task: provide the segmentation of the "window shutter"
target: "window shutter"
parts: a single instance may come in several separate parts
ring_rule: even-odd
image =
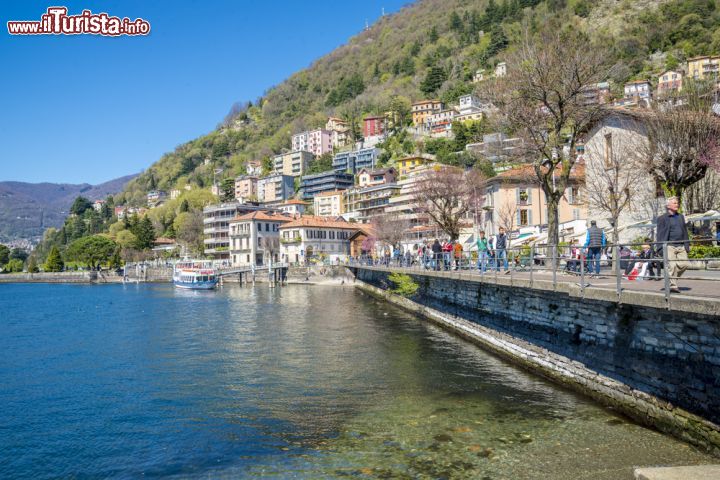
[[[531,188],[527,188],[527,204],[530,205],[532,204],[532,197],[533,189]]]
[[[519,226],[521,221],[521,211],[519,208],[516,213],[516,225]],[[508,233],[510,233],[509,231]]]
[[[520,188],[516,188],[516,205],[519,205],[520,203]]]
[[[533,224],[532,215],[532,209],[528,209],[528,215],[527,217],[528,221],[528,225],[532,225]]]

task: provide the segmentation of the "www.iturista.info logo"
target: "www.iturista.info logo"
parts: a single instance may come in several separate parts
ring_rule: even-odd
[[[12,35],[57,35],[66,34],[70,35],[85,34],[90,34],[107,36],[138,35],[148,35],[150,31],[150,23],[142,18],[131,20],[127,17],[121,18],[102,13],[95,14],[86,9],[80,15],[68,15],[67,7],[56,6],[47,8],[47,13],[42,15],[40,21],[7,21],[8,32]]]

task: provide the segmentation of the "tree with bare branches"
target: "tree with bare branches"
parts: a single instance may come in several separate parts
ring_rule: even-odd
[[[415,206],[416,211],[425,215],[441,230],[450,237],[451,242],[459,238],[461,227],[467,220],[468,215],[473,213],[476,205],[481,205],[481,198],[485,177],[479,170],[473,169],[466,171],[455,167],[445,166],[438,166],[421,175],[416,181],[413,191],[416,199]]]
[[[720,209],[720,174],[713,170],[709,170],[703,179],[694,184],[685,191],[684,195],[683,210],[689,213],[702,212]]]
[[[263,236],[260,243],[264,253],[263,254],[264,258],[268,264],[272,263],[280,249],[280,244],[279,237],[269,236]]]
[[[592,210],[606,214],[610,217],[613,230],[613,242],[617,243],[619,239],[619,220],[622,213],[635,208],[641,202],[648,200],[645,196],[641,186],[645,184],[648,176],[643,164],[637,156],[632,140],[624,143],[622,136],[617,135],[608,137],[609,145],[605,145],[607,152],[604,162],[591,162],[586,165],[585,188],[588,203]],[[602,158],[602,152],[591,151],[591,146],[586,144],[586,154]],[[627,125],[628,129],[634,125]]]
[[[410,226],[410,221],[401,214],[393,212],[375,216],[372,220],[376,234],[376,239],[386,244],[399,247]]]
[[[522,140],[515,153],[519,160],[532,162],[540,185],[547,198],[548,243],[556,246],[559,240],[559,223],[558,206],[568,184],[572,168],[578,160],[576,146],[582,134],[602,115],[603,105],[588,102],[584,94],[587,89],[608,77],[610,70],[602,53],[605,49],[594,45],[586,34],[577,29],[562,30],[551,25],[534,36],[526,29],[517,49],[507,57],[507,75],[487,82],[483,94],[497,109],[496,121],[507,130],[515,132]]]
[[[668,197],[675,196],[681,201],[684,191],[689,187],[704,178],[709,168],[720,171],[720,121],[712,110],[714,84],[705,82],[696,82],[689,80],[683,86],[683,93],[673,102],[657,102],[648,114],[643,119],[647,141],[640,149],[648,171],[660,182]]]
[[[511,235],[513,231],[515,226],[515,222],[517,214],[517,205],[513,202],[504,202],[497,212],[498,222],[498,227],[504,228],[508,235]]]

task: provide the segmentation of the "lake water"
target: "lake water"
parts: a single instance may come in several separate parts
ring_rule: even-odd
[[[632,466],[713,463],[713,459],[676,440],[634,424],[587,400],[508,364],[451,335],[408,314],[347,287],[291,286],[277,289],[228,286],[216,292],[181,292],[168,285],[2,285],[0,294],[0,478],[321,478],[570,479],[632,479]]]

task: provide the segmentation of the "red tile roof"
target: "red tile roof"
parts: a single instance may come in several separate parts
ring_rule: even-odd
[[[352,223],[332,217],[324,217],[305,215],[281,226],[282,229],[287,228],[307,227],[324,228],[333,228],[355,230],[359,229],[360,225],[356,223]]]
[[[293,219],[286,215],[279,213],[268,212],[262,211],[255,211],[243,215],[237,216],[231,222],[246,221],[254,220],[261,221],[289,222]]]

